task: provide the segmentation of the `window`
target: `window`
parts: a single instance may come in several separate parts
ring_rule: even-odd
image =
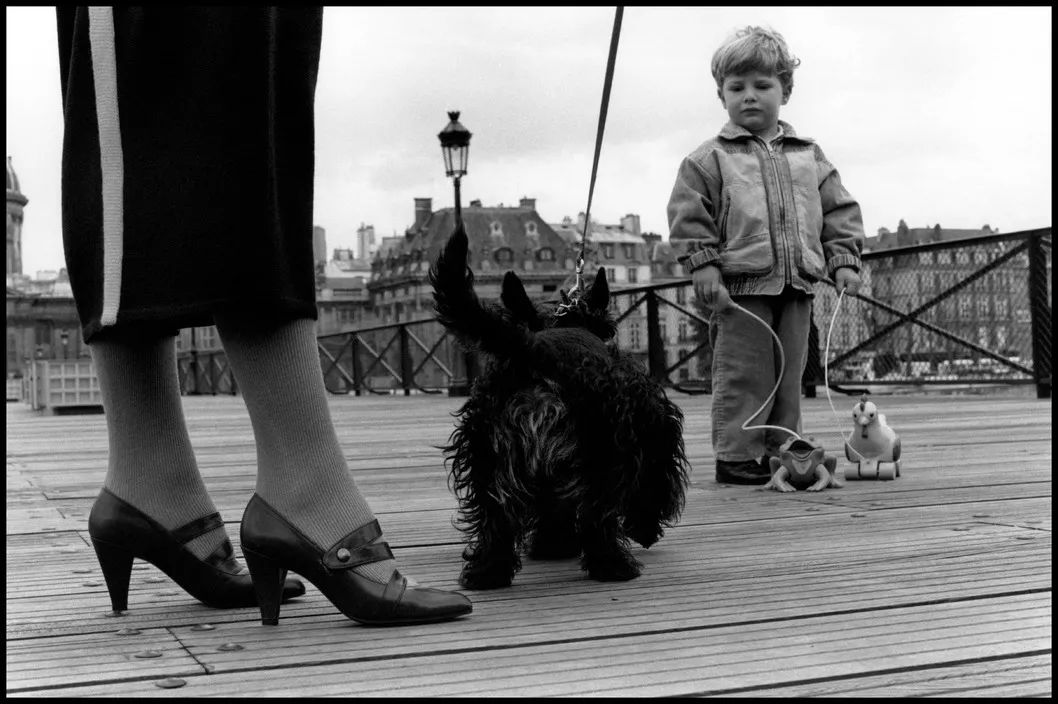
[[[941,250],[936,253],[936,259],[937,263],[949,264],[952,262],[950,250]]]
[[[554,251],[550,248],[545,247],[539,250],[537,257],[539,261],[554,261]]]
[[[602,250],[604,258],[609,259],[614,259],[614,247],[613,243],[602,243]]]
[[[988,327],[984,326],[978,326],[978,344],[983,347],[987,347],[989,344],[989,340]]]
[[[678,341],[683,342],[687,341],[689,339],[688,330],[688,325],[686,320],[680,320],[677,324]]]
[[[979,296],[977,300],[977,314],[978,318],[984,318],[988,317],[988,299],[983,296]]]
[[[615,283],[615,272],[614,268],[610,267],[610,268],[606,269],[606,278],[609,283]]]
[[[663,342],[667,342],[667,324],[663,321],[659,321],[659,334],[660,338]]]
[[[958,298],[959,317],[963,320],[968,320],[971,318],[972,308],[972,303],[969,297],[964,295],[964,296]]]
[[[681,287],[676,289],[676,303],[682,305],[686,304],[686,287]]]
[[[970,260],[969,253],[965,249],[961,249],[956,252],[956,262],[959,264],[969,264]]]
[[[997,298],[994,303],[996,318],[999,319],[1005,319],[1009,314],[1009,309],[1008,300],[1003,298]]]
[[[1008,340],[1008,333],[1006,325],[1000,325],[995,328],[996,340],[996,346],[1001,351],[1007,346]]]
[[[926,252],[919,252],[918,261],[919,259],[919,264],[933,264],[933,253],[928,251]]]
[[[974,251],[974,262],[978,264],[985,264],[988,260],[988,254],[983,248],[979,248]]]
[[[513,251],[508,247],[500,247],[494,254],[494,258],[497,263],[502,264],[510,264],[513,260]]]
[[[624,257],[627,259],[635,259],[635,245],[631,243],[624,243],[623,246]]]
[[[632,322],[629,326],[629,334],[630,348],[633,350],[637,350],[641,348],[640,339],[640,324],[637,322]]]
[[[636,267],[627,267],[627,281],[630,283],[637,283],[637,274],[638,272]]]

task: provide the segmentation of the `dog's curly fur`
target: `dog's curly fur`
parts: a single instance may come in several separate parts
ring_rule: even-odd
[[[539,559],[582,556],[581,565],[594,580],[626,580],[639,576],[641,565],[629,551],[629,538],[648,548],[680,517],[689,474],[682,436],[682,413],[636,360],[613,343],[617,328],[608,310],[609,290],[603,268],[584,295],[553,311],[532,303],[517,275],[508,271],[502,283],[501,305],[480,301],[473,289],[473,274],[467,265],[467,235],[458,227],[430,271],[438,320],[468,348],[479,351],[486,360],[484,371],[474,382],[468,400],[455,414],[458,420],[444,453],[451,465],[449,478],[460,504],[459,528],[468,535],[460,584],[474,590],[507,586],[521,567],[520,553],[527,547],[530,556]]]

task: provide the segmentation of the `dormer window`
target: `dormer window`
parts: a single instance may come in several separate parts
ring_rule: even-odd
[[[555,257],[554,250],[548,247],[544,247],[538,251],[537,256],[538,261],[548,261],[546,262],[554,261]]]
[[[495,261],[499,264],[510,264],[513,260],[513,250],[508,247],[502,247],[497,249],[494,255]]]

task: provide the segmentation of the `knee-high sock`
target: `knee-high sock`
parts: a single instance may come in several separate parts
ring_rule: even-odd
[[[104,484],[108,490],[145,513],[166,528],[172,530],[216,511],[199,472],[188,434],[182,407],[177,370],[175,337],[166,336],[137,340],[108,340],[91,343],[90,348],[99,381],[109,438],[108,468]],[[192,540],[187,547],[202,559],[214,551],[228,536],[222,527]]]
[[[251,418],[258,454],[257,493],[324,550],[361,525],[374,520],[374,515],[355,483],[339,443],[330,414],[315,335],[315,321],[301,318],[268,329],[246,324],[225,316],[217,316],[216,322],[226,352]],[[387,583],[397,565],[388,560],[356,567],[355,571],[377,582]]]

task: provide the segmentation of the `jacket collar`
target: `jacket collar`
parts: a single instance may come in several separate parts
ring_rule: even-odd
[[[729,121],[725,125],[720,132],[719,136],[723,138],[731,140],[753,138],[754,136],[751,132]],[[791,139],[803,142],[814,142],[812,138],[798,136],[791,125],[779,119],[778,123],[782,130],[784,139]]]

